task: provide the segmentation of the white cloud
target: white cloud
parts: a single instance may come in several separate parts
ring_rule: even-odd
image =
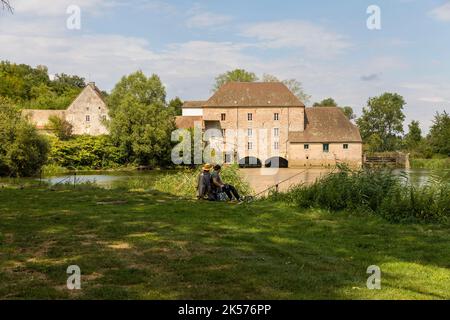
[[[430,11],[430,15],[437,20],[441,21],[448,22],[450,21],[450,2],[448,2]]]
[[[230,16],[209,12],[203,11],[205,12],[197,12],[192,14],[186,21],[186,25],[191,28],[204,28],[220,26],[226,24],[234,19]]]
[[[333,56],[342,52],[351,47],[350,43],[345,36],[338,34],[323,27],[309,22],[297,20],[286,20],[284,21],[268,22],[256,23],[245,28],[242,33],[243,36],[257,39],[260,45],[267,48],[303,48],[308,55],[324,57]]]
[[[82,11],[86,10],[92,12],[99,12],[106,7],[110,7],[116,5],[116,1],[100,0],[28,0],[17,0],[19,1],[14,1],[13,5],[15,14],[20,16],[21,15],[29,14],[35,16],[61,16],[66,14],[67,8],[71,5],[76,5],[80,7]]]

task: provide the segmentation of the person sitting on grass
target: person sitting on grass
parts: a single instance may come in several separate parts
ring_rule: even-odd
[[[202,171],[199,176],[198,178],[197,185],[197,198],[200,199],[206,199],[210,201],[214,201],[216,200],[216,196],[213,189],[211,176],[210,172],[212,168],[212,164],[205,164],[202,169]]]
[[[220,192],[224,192],[230,200],[231,201],[233,200],[233,196],[237,201],[241,202],[242,200],[238,192],[234,186],[228,184],[224,184],[220,176],[221,166],[219,165],[215,165],[214,167],[214,171],[211,175],[213,187],[215,187]]]

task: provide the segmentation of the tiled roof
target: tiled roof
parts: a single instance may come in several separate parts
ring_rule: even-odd
[[[183,104],[182,108],[200,108],[207,102],[205,101],[185,101]]]
[[[289,132],[289,141],[293,143],[312,142],[310,143],[345,142],[362,142],[359,130],[345,115],[340,108],[334,107],[314,107],[310,108],[305,108],[305,132]]]
[[[195,123],[198,122],[199,122],[201,126],[202,120],[202,116],[177,116],[175,119],[175,123],[177,128],[180,129],[185,129],[194,128]]]
[[[251,83],[247,82],[230,82],[223,85],[204,105],[204,107],[304,107],[304,105],[282,82],[255,82]]]

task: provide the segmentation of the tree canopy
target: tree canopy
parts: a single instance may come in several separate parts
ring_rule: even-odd
[[[442,114],[437,112],[434,118],[433,123],[430,129],[429,136],[428,134],[427,139],[434,153],[437,153],[450,156],[450,115],[445,111]]]
[[[408,150],[413,150],[418,147],[418,146],[422,139],[422,133],[419,125],[419,121],[415,121],[413,120],[408,126],[408,132],[405,136],[404,141],[405,145]]]
[[[36,128],[22,117],[19,109],[12,104],[11,100],[0,97],[0,176],[31,176],[36,174],[45,163],[47,159],[49,149],[49,145],[46,138],[38,133]]]
[[[362,138],[366,142],[376,140],[380,142],[375,151],[393,151],[398,147],[399,135],[403,133],[403,122],[405,118],[403,111],[404,105],[406,104],[402,96],[395,93],[385,93],[379,96],[369,99],[367,107],[363,108],[363,115],[357,120],[357,124],[360,130]]]
[[[254,82],[258,81],[258,77],[253,73],[247,71],[243,69],[234,69],[236,70],[229,71],[222,74],[216,77],[212,92],[216,92],[220,87],[229,82]]]
[[[32,67],[24,64],[17,64],[6,61],[0,61],[0,96],[9,98],[19,105],[23,108],[36,109],[66,109],[86,85],[84,79],[78,76],[72,76],[64,74],[56,74],[53,80],[50,80],[47,67],[43,66]]]
[[[166,95],[164,87],[157,75],[146,77],[141,70],[122,78],[112,91],[109,97],[109,106],[111,119],[109,123],[110,134],[113,142],[118,146],[125,156],[128,162],[132,162],[142,165],[160,165],[166,163],[170,160],[171,144],[171,132],[175,129],[173,115],[170,109],[166,106],[165,99]]]

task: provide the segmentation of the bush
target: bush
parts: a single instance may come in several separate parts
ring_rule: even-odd
[[[408,221],[441,221],[450,217],[450,188],[448,180],[434,181],[422,186],[413,186],[408,181],[404,181],[387,171],[369,169],[353,172],[346,167],[340,166],[340,171],[326,176],[310,185],[302,185],[294,186],[286,193],[270,195],[272,200],[283,201],[304,208],[312,207],[328,209],[332,211],[347,210],[356,210],[378,214],[393,222]]]
[[[198,175],[200,174],[201,170],[200,168],[196,170],[187,170],[180,171],[174,174],[172,173],[165,175],[156,180],[154,187],[158,191],[182,197],[189,198],[195,197],[196,193]],[[221,177],[224,182],[235,186],[239,193],[243,195],[249,195],[252,191],[249,184],[239,175],[239,169],[237,165],[233,165],[231,166],[223,166],[221,173]]]
[[[78,136],[66,141],[62,141],[56,138],[52,140],[51,149],[49,159],[50,164],[68,168],[86,170],[95,170],[99,169],[116,168],[123,164],[123,156],[119,149],[112,144],[107,136]]]
[[[47,160],[49,145],[47,139],[43,136],[39,134],[34,126],[21,117],[20,111],[8,101],[0,98],[0,176],[12,176],[17,177],[32,176],[38,173]]]

